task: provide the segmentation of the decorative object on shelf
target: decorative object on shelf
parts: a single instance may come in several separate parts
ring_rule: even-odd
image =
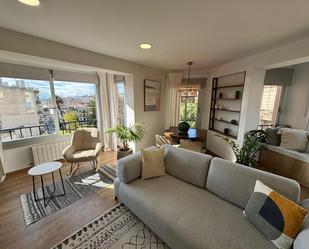
[[[218,109],[221,110],[225,108],[221,105],[218,105]]]
[[[187,61],[188,69],[188,77],[187,82],[183,83],[184,84],[179,84],[178,89],[180,97],[197,97],[200,89],[200,85],[196,84],[194,84],[190,83],[191,69],[191,67],[193,63],[192,61],[188,62]]]
[[[221,121],[224,121],[224,118],[223,117],[219,117],[220,122]]]
[[[118,125],[114,127],[107,130],[107,133],[117,134],[116,135],[121,141],[123,145],[123,146],[118,149],[117,154],[117,159],[127,156],[133,153],[133,149],[129,147],[129,142],[138,142],[142,140],[146,133],[144,128],[142,124],[137,123],[135,124],[130,126]]]
[[[234,119],[232,119],[231,122],[231,124],[233,124],[237,125],[238,123],[238,121]]]
[[[185,122],[180,122],[178,126],[179,132],[183,133],[187,133],[190,128],[190,127],[189,123],[188,123],[184,121]]]
[[[239,99],[240,97],[241,92],[238,90],[236,90],[235,93],[235,99]]]
[[[145,79],[144,82],[144,111],[159,111],[160,109],[160,91],[161,85],[160,81],[149,80]]]
[[[225,135],[229,135],[230,131],[230,129],[228,128],[224,128],[224,133]]]
[[[221,91],[219,94],[219,99],[222,99],[223,97],[223,93]]]
[[[240,144],[233,140],[228,137],[222,136],[218,134],[214,135],[221,138],[229,144],[233,151],[236,157],[236,163],[242,164],[248,166],[255,167],[257,163],[257,152],[264,148],[265,148],[265,131],[261,130],[253,130],[246,133],[242,147]]]

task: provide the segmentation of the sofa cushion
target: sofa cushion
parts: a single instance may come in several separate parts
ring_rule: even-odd
[[[278,146],[267,145],[267,149],[278,153],[284,155],[298,160],[304,162],[309,163],[309,152],[306,152],[304,153],[293,150],[286,149],[282,147]]]
[[[277,127],[275,128],[267,128],[265,132],[266,139],[266,143],[270,145],[279,146],[280,144],[281,139],[281,135],[279,134],[278,133],[278,132],[280,128],[281,127]]]
[[[279,193],[297,203],[299,203],[300,197],[300,186],[296,181],[280,176],[238,164],[219,158],[214,158],[211,162],[206,183],[206,189],[226,200],[244,209],[254,189],[256,179],[261,181]]]
[[[280,147],[281,147],[292,150],[296,150],[301,152],[305,152],[308,142],[308,136],[309,132],[305,130],[301,130],[288,128],[281,128],[278,133],[281,134],[281,140]]]
[[[190,183],[202,188],[204,188],[209,165],[212,158],[210,155],[206,155],[201,153],[191,151],[184,149],[176,148],[170,145],[164,145],[165,151],[165,169],[167,173],[176,177],[182,180]]]
[[[118,189],[118,198],[133,211],[147,226],[172,248],[183,249],[220,249],[224,248],[235,249],[273,249],[276,247],[262,235],[244,216],[241,209],[203,189],[194,186],[169,175],[151,179],[145,181],[138,179],[129,184],[121,183]]]
[[[308,249],[309,241],[309,215],[308,213],[303,224],[302,229],[294,241],[293,249]],[[309,210],[309,199],[306,199],[301,202],[301,206]]]
[[[297,204],[284,197],[259,181],[256,181],[254,190],[246,206],[245,213],[246,217],[271,241],[279,248],[288,249],[291,247],[296,236],[299,232],[303,223],[305,217],[308,211]]]

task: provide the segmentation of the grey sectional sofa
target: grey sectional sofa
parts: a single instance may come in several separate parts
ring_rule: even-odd
[[[115,183],[115,195],[127,206],[172,249],[259,249],[277,248],[250,223],[242,213],[258,179],[267,185],[293,201],[300,203],[300,186],[296,181],[261,171],[207,155],[177,148],[166,145],[165,150],[165,164],[167,175],[146,180],[141,180],[141,153],[136,153],[118,161],[117,176]],[[309,249],[309,220],[306,220],[303,229],[294,242],[294,249]]]

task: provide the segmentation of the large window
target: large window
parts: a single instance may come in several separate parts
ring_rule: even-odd
[[[195,92],[191,93],[186,91],[181,91],[179,92],[180,98],[180,102],[179,111],[180,111],[179,115],[180,121],[185,121],[189,123],[191,128],[196,128],[197,115],[198,111],[198,92]]]
[[[265,128],[274,126],[276,123],[279,106],[281,94],[282,86],[272,85],[266,85],[265,84],[263,93],[261,109],[260,113],[259,126],[260,129],[265,129]]]
[[[49,81],[12,78],[6,78],[2,77],[0,81],[0,135],[2,141],[9,141],[24,138],[43,135],[54,134],[66,135],[81,127],[92,127],[97,126],[95,94],[95,84],[91,83],[82,83],[58,81],[51,82]],[[53,106],[53,101],[56,106]]]

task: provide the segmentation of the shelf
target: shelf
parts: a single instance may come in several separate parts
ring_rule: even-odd
[[[224,132],[214,129],[209,129],[211,130],[227,137],[229,137],[235,139],[237,139],[237,136],[231,135],[230,134],[228,135],[224,134]]]
[[[235,85],[231,85],[221,86],[216,87],[216,89],[229,88],[233,88],[242,87],[245,85],[243,84],[239,84]]]
[[[233,124],[230,122],[225,120],[221,120],[216,118],[212,118],[212,120],[213,120],[224,123],[236,126],[238,126],[238,124]]]
[[[240,113],[241,112],[237,110],[225,109],[227,108],[218,109],[220,108],[215,108],[215,110],[221,111],[232,112],[236,113]]]
[[[237,98],[215,98],[215,100],[236,100],[241,101],[242,99],[241,98],[235,99]]]

